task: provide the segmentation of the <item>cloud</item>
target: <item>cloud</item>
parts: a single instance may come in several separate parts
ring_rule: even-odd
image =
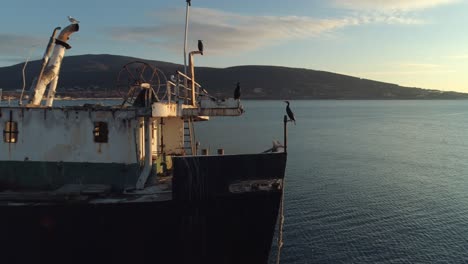
[[[5,55],[9,56],[16,55],[23,55],[27,58],[29,49],[33,48],[44,41],[35,37],[19,35],[11,34],[0,33],[0,55]]]
[[[447,59],[458,60],[464,60],[468,59],[468,54],[461,54],[459,55],[454,55],[444,56],[443,58]]]
[[[357,16],[364,19],[367,17],[371,19],[374,23],[396,24],[409,25],[422,25],[431,23],[417,16],[426,9],[433,8],[445,5],[453,4],[462,1],[460,0],[332,0],[332,6],[352,12]]]
[[[418,69],[433,69],[445,67],[442,65],[426,63],[401,63],[399,66],[403,68]]]
[[[422,25],[428,22],[415,16],[415,12],[409,12],[456,2],[460,0],[333,0],[333,6],[352,10],[342,18],[330,18],[326,19],[303,16],[256,16],[239,14],[207,8],[192,8],[190,15],[190,35],[189,46],[195,49],[196,39],[203,39],[206,47],[206,52],[212,54],[235,54],[255,50],[263,47],[277,45],[286,42],[315,37],[324,36],[346,27],[370,24],[409,25]],[[182,48],[185,12],[184,8],[171,8],[164,11],[149,13],[149,18],[155,20],[147,23],[154,26],[115,27],[106,31],[105,34],[110,34],[114,40],[140,43],[155,47],[161,47],[179,53]]]
[[[207,52],[214,53],[230,51],[237,52],[242,52],[251,50],[281,42],[321,35],[346,26],[359,24],[363,22],[353,18],[335,19],[316,19],[308,17],[292,16],[252,16],[242,15],[204,8],[192,8],[190,16],[190,36],[195,39],[190,42],[194,44],[196,39],[203,39],[207,48]],[[110,35],[117,40],[131,41],[160,46],[179,52],[183,40],[184,16],[183,9],[171,9],[161,13],[155,13],[151,16],[157,20],[158,26],[124,27],[112,28]]]
[[[34,37],[21,35],[12,34],[0,33],[0,55],[1,57],[0,64],[9,65],[13,63],[18,63],[23,62],[31,55],[33,51],[37,49],[40,44],[44,44],[42,39]]]
[[[432,70],[426,70],[423,69],[419,70],[396,70],[376,71],[372,71],[354,72],[346,73],[355,76],[366,76],[363,78],[370,79],[375,79],[384,80],[390,77],[395,78],[408,77],[412,79],[411,77],[416,76],[421,76],[421,78],[425,78],[425,76],[445,75],[458,72],[455,70],[448,69]],[[412,85],[406,85],[409,86],[414,86]]]
[[[462,0],[333,0],[332,5],[337,8],[344,9],[354,12],[356,16],[363,18],[369,17],[376,22],[390,24],[421,25],[430,23],[422,19],[417,17],[417,14],[427,9],[456,3]]]
[[[398,10],[407,12],[408,11],[412,11],[436,7],[442,5],[452,4],[460,1],[458,0],[334,0],[333,5],[337,7],[354,10],[368,10],[389,11],[393,11]]]
[[[393,15],[372,14],[360,15],[351,15],[347,17],[323,19],[301,16],[256,16],[244,15],[206,8],[192,8],[190,15],[190,31],[189,35],[192,39],[188,41],[194,49],[197,38],[204,40],[206,51],[212,54],[225,53],[235,54],[249,51],[290,41],[326,35],[346,27],[374,23],[397,24],[423,24],[421,20]],[[183,37],[185,10],[174,8],[149,14],[150,18],[156,20],[148,23],[154,26],[115,27],[106,31],[114,40],[123,41],[129,41],[167,49],[178,53],[181,49]]]
[[[421,19],[410,17],[405,16],[397,13],[370,13],[366,14],[362,14],[357,17],[363,22],[359,24],[385,24],[394,25],[398,24],[403,25],[420,25],[427,24],[427,22]]]
[[[446,65],[427,63],[411,62],[404,62],[402,63],[394,63],[388,64],[385,68],[388,70],[378,71],[380,70],[373,71],[354,73],[357,76],[371,76],[375,77],[382,76],[401,76],[424,75],[434,75],[452,73],[457,72]]]

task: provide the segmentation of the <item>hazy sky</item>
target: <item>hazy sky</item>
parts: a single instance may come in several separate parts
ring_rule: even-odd
[[[335,72],[414,87],[468,92],[468,0],[333,0],[325,1],[303,0],[192,0],[190,15],[189,47],[194,50],[198,39],[204,39],[205,56],[196,58],[196,63],[201,66],[222,67],[241,65],[277,65]],[[65,55],[92,54],[116,54],[179,63],[183,63],[183,37],[185,18],[185,0],[156,0],[152,1],[128,0],[101,1],[97,0],[64,1],[52,0],[32,1],[16,0],[3,2],[0,11],[0,67],[20,63],[30,56],[34,59],[40,58],[50,35],[54,27],[68,25],[66,17],[70,15],[80,20],[80,32],[74,34],[69,42],[73,48]]]

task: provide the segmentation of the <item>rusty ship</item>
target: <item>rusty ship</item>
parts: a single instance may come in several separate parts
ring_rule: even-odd
[[[54,99],[62,60],[67,49],[71,48],[69,41],[71,35],[79,30],[79,24],[75,21],[66,27],[54,29],[42,61],[42,67],[31,87],[29,100],[25,104],[0,106],[0,123],[3,135],[0,145],[0,243],[2,263],[264,263],[268,263],[276,227],[282,210],[283,186],[287,155],[285,149],[268,153],[230,155],[222,153],[211,155],[196,148],[193,122],[204,122],[215,116],[239,116],[244,112],[239,98],[217,99],[195,81],[194,56],[203,54],[203,44],[196,50],[183,55],[189,62],[184,72],[178,71],[168,78],[163,72],[149,64],[137,61],[123,66],[118,78],[118,85],[122,91],[122,99],[118,104],[110,105],[89,104],[68,106],[54,106]],[[187,0],[187,15],[190,4]]]

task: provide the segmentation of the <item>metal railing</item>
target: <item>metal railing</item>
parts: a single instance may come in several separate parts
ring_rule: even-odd
[[[208,92],[202,88],[200,84],[196,83],[197,82],[192,83],[192,78],[177,70],[175,75],[170,82],[169,79],[166,84],[166,89],[163,96],[161,93],[158,97],[159,97],[161,101],[166,101],[169,103],[174,102],[172,101],[182,100],[184,104],[196,106],[197,102],[197,97],[201,95],[205,96],[209,96]],[[192,87],[194,87],[194,91],[192,91]],[[164,89],[160,89],[160,91]]]

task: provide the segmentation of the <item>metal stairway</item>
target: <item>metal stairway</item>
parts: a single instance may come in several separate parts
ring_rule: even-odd
[[[184,146],[183,146],[185,153],[185,155],[196,155],[195,145],[194,142],[195,142],[194,135],[193,120],[191,117],[184,119]]]

